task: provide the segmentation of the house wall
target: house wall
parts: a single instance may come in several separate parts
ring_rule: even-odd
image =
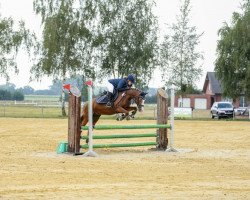
[[[215,94],[214,97],[215,98],[215,102],[218,102],[222,100],[222,98],[221,94]]]
[[[212,89],[209,77],[207,73],[203,88],[204,95],[206,95],[207,101],[207,109],[210,109],[213,103],[213,102],[226,101],[232,101],[229,99],[223,99],[221,93],[218,93],[214,94],[211,89]],[[240,101],[240,98],[237,98],[236,100],[232,102],[235,108],[242,106],[242,101]],[[194,105],[194,100],[192,99],[199,98],[194,96],[196,95],[192,95],[191,97],[190,95],[191,101],[190,99],[192,108]],[[250,107],[250,102],[248,101],[245,106],[245,107],[248,106]],[[178,104],[178,99],[176,104],[177,106]]]
[[[210,82],[208,82],[206,89],[205,94],[213,95],[211,88]]]
[[[185,95],[181,98],[190,98],[190,106],[191,108],[195,108],[195,99],[199,98],[206,99],[207,101],[207,106],[206,104],[207,109],[210,109],[211,99],[211,95],[207,94],[189,94]],[[180,95],[176,95],[175,98],[175,107],[179,107],[178,102],[179,97],[180,99]]]

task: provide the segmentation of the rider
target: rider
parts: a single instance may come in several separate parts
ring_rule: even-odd
[[[123,90],[129,89],[131,88],[135,81],[135,79],[134,75],[130,74],[128,76],[120,79],[112,79],[108,80],[106,86],[108,90],[108,101],[106,105],[108,107],[113,107],[114,90],[121,91],[125,91]]]

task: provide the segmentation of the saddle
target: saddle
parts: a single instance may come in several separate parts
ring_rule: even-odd
[[[106,91],[104,91],[101,95],[96,98],[96,102],[99,104],[107,104],[108,100],[109,100],[107,94],[109,93]],[[115,102],[119,95],[118,91],[116,90],[115,89],[114,94],[113,102]]]

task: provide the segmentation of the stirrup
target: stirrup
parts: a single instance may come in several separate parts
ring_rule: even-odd
[[[110,102],[109,101],[106,105],[106,107],[112,107],[112,103]]]

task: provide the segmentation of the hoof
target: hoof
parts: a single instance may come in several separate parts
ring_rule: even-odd
[[[115,119],[118,121],[122,121],[124,118],[121,116],[120,116]]]
[[[130,118],[134,119],[135,117],[135,115],[130,115]]]
[[[131,119],[130,115],[129,117],[128,115],[126,118],[127,121]]]

